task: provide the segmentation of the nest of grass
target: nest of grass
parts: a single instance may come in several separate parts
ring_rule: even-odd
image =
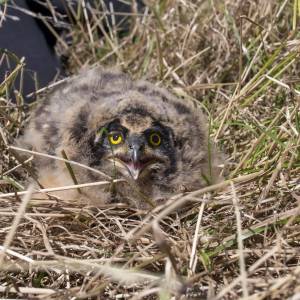
[[[30,110],[25,104],[21,88],[15,91],[15,103],[10,99],[7,92],[16,82],[17,75],[24,69],[24,61],[19,60],[15,68],[0,85],[0,276],[0,294],[2,298],[35,299],[282,299],[300,299],[300,265],[299,261],[300,233],[300,150],[300,82],[299,73],[300,35],[298,30],[300,22],[300,1],[244,1],[240,0],[210,1],[152,1],[148,0],[144,12],[132,12],[129,33],[121,37],[114,22],[103,27],[108,16],[115,15],[111,8],[94,9],[80,4],[78,11],[70,10],[74,17],[65,27],[65,37],[59,39],[57,50],[66,57],[69,72],[74,73],[82,67],[95,64],[117,65],[135,78],[143,77],[160,85],[166,86],[183,100],[192,99],[201,102],[209,114],[211,135],[226,155],[226,180],[220,184],[178,196],[151,211],[140,211],[121,204],[102,207],[86,207],[64,199],[39,200],[32,187],[25,183],[34,177],[30,165],[34,157],[21,163],[17,151],[10,147],[23,128]],[[56,26],[57,20],[42,19],[50,26]],[[10,53],[2,52],[0,61],[2,65]],[[37,98],[43,98],[43,90],[36,93]],[[4,12],[7,4],[5,0],[1,7]],[[89,18],[85,18],[85,10],[89,10]]]

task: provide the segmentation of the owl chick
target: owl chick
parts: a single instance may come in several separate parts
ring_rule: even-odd
[[[113,69],[105,69],[98,67],[81,73],[77,76],[70,78],[53,90],[45,101],[39,104],[32,117],[29,126],[19,141],[22,146],[40,152],[58,156],[64,151],[69,159],[99,170],[112,178],[125,179],[112,187],[85,187],[80,194],[77,190],[65,192],[56,192],[54,195],[101,204],[115,201],[128,202],[133,201],[139,207],[145,207],[145,197],[155,203],[178,192],[195,190],[220,180],[219,160],[214,147],[209,140],[207,122],[200,108],[192,101],[180,100],[165,90],[145,81],[132,81],[129,76]],[[35,165],[40,183],[45,187],[52,187],[75,184],[64,162],[36,156]],[[79,184],[107,179],[98,173],[76,166],[71,166]]]

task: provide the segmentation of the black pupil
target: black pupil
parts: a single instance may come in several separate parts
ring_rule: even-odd
[[[157,134],[153,134],[152,137],[152,142],[155,144],[159,143],[159,136]]]
[[[116,141],[118,140],[119,136],[119,134],[114,134],[113,136],[113,140]]]

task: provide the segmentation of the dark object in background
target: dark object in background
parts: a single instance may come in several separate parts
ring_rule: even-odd
[[[38,25],[33,17],[23,12],[12,7],[8,7],[6,20],[2,23],[2,27],[0,29],[0,49],[6,49],[14,54],[19,58],[25,57],[26,68],[24,73],[23,86],[21,90],[24,96],[34,91],[36,87],[35,88],[34,72],[37,72],[39,87],[47,85],[55,76],[62,69],[60,60],[55,54],[53,46],[48,44],[44,33]],[[12,55],[8,55],[8,63],[4,60],[0,66],[0,82],[2,82],[6,73],[12,71],[15,67],[17,62]],[[25,0],[19,0],[18,5],[20,8],[30,10]],[[15,88],[20,91],[20,78],[15,79]],[[12,93],[14,88],[13,87],[8,91]],[[18,21],[15,17],[19,19]]]
[[[12,71],[18,62],[15,57],[9,53],[15,54],[18,58],[25,57],[26,68],[23,75],[22,86],[20,86],[20,78],[16,78],[14,86],[9,89],[10,97],[14,98],[13,91],[15,89],[22,91],[25,101],[34,100],[25,96],[40,88],[46,86],[57,76],[62,77],[65,73],[61,59],[56,55],[55,50],[56,38],[42,21],[29,14],[31,13],[39,14],[45,17],[52,17],[51,11],[47,7],[46,1],[24,0],[17,0],[15,5],[9,5],[6,15],[6,18],[0,29],[0,50],[8,50],[7,59],[0,64],[0,84],[4,80],[5,74]],[[67,12],[69,1],[75,9],[79,1],[59,0],[50,1],[56,12],[67,23],[69,22]],[[127,13],[131,12],[131,6],[126,4],[120,0],[105,0],[104,4],[108,6],[110,2],[113,6],[115,12]],[[124,16],[116,15],[116,22],[121,24],[124,31],[128,30],[128,22],[123,22]],[[62,34],[63,28],[54,25],[55,29],[58,34]],[[143,6],[142,1],[137,1],[139,11]],[[86,2],[87,5],[93,5],[95,1],[91,0]],[[110,16],[107,21],[111,22]],[[2,54],[0,52],[0,59]]]

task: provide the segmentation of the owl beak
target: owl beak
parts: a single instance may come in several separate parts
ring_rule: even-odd
[[[126,154],[118,153],[114,156],[107,157],[108,159],[113,161],[121,166],[121,168],[126,169],[130,176],[133,180],[137,180],[145,170],[150,165],[157,161],[156,157],[145,154],[145,148],[146,142],[144,138],[139,136],[134,135],[128,139],[127,149]]]
[[[144,145],[139,144],[135,144],[131,146],[131,162],[128,166],[129,171],[131,175],[134,180],[137,180],[143,168],[143,164],[141,162],[141,158],[143,153]]]

